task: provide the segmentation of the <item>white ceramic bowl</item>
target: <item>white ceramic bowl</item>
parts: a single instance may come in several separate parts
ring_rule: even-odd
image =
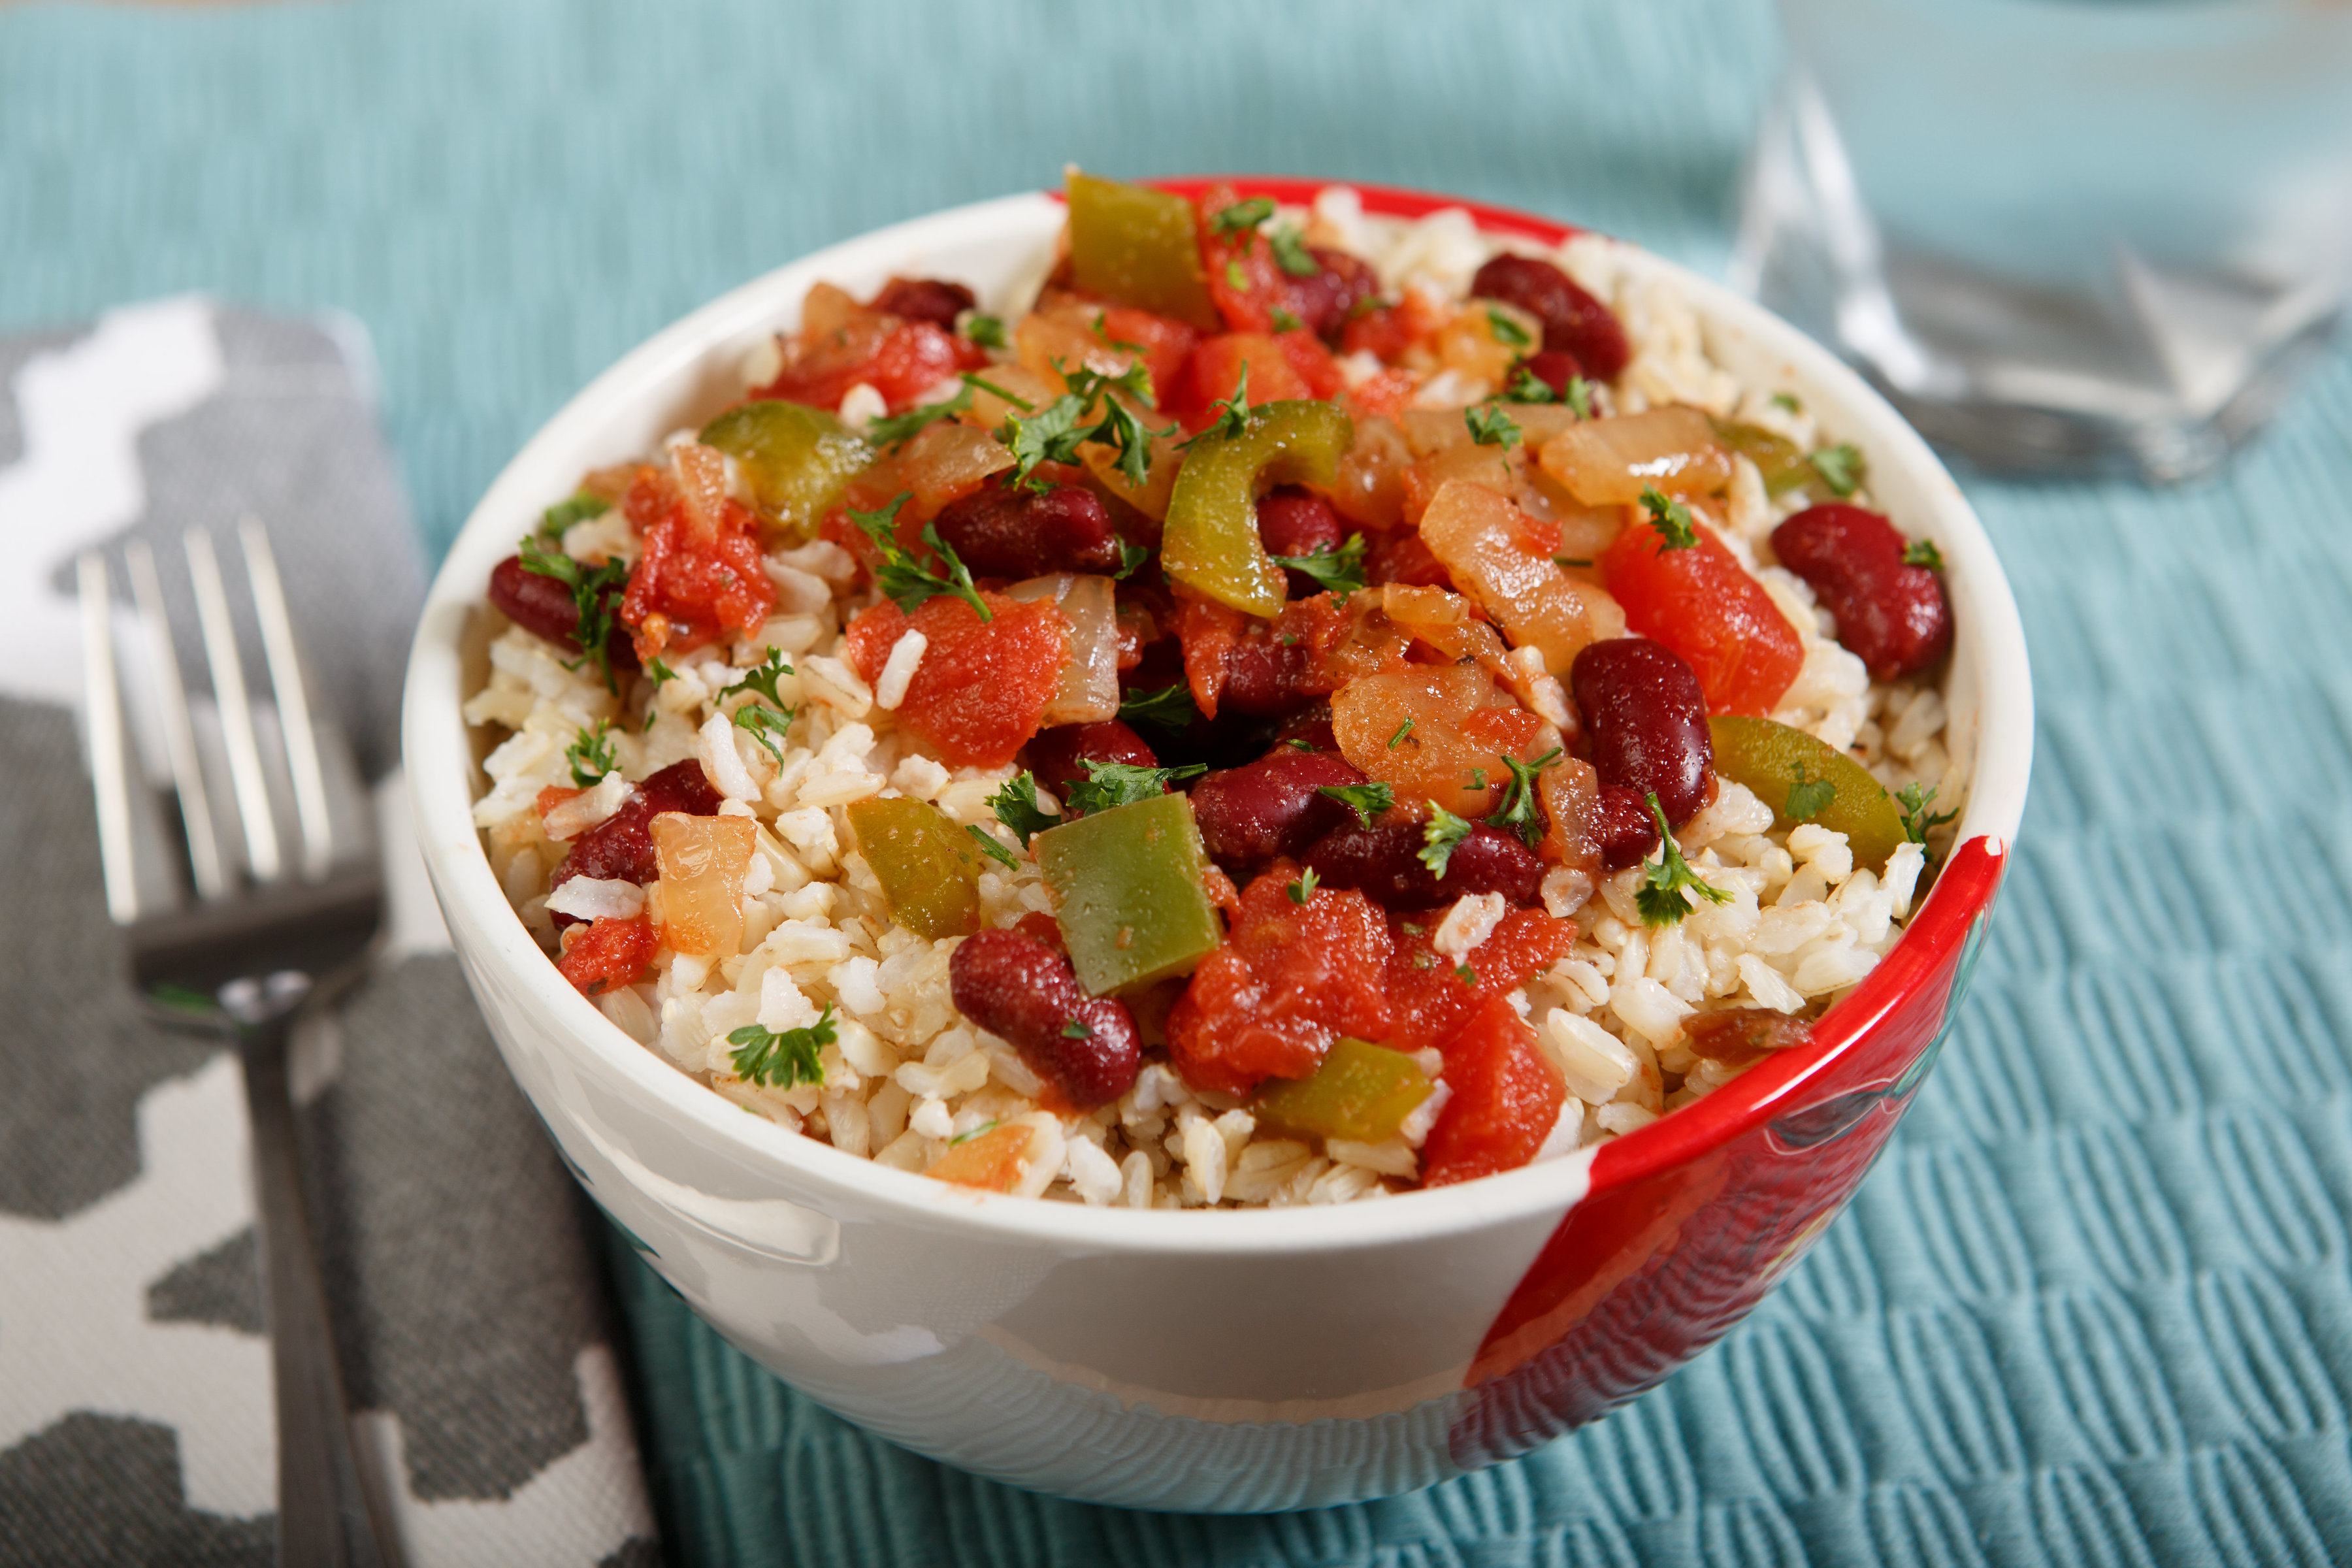
[[[1888,406],[1829,354],[1751,303],[1654,258],[1637,264],[1673,279],[1705,320],[1710,353],[1743,380],[1794,389],[1836,435],[1864,448],[1879,503],[1941,545],[1957,616],[1951,735],[1976,756],[1958,853],[1895,952],[1817,1027],[1815,1045],[1764,1063],[1708,1099],[1601,1150],[1468,1184],[1337,1208],[1138,1213],[980,1194],[857,1159],[744,1113],[623,1034],[564,981],[508,906],[468,814],[481,782],[460,702],[482,677],[479,611],[489,570],[587,468],[634,458],[737,398],[745,351],[796,320],[806,289],[825,279],[863,296],[893,273],[962,279],[992,309],[1018,310],[1045,270],[1063,208],[1034,194],[969,206],[885,229],[785,266],[671,325],[596,379],[527,444],[478,505],[434,585],[414,647],[404,704],[404,752],[424,855],[459,957],[507,1061],[581,1182],[662,1275],[729,1340],[830,1408],[917,1451],[1022,1486],[1115,1504],[1225,1510],[1286,1510],[1398,1493],[1523,1450],[1654,1384],[1750,1307],[1843,1204],[1939,1043],[2023,805],[2032,728],[2026,659],[2015,609],[1988,541],[1949,476]],[[1366,210],[1410,217],[1450,203],[1366,189]],[[1558,225],[1473,208],[1491,230],[1557,241]],[[1243,193],[1304,200],[1308,183],[1242,179]]]

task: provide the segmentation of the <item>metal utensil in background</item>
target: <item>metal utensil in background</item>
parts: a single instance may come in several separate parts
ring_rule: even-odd
[[[132,982],[159,1021],[227,1037],[239,1052],[252,1127],[256,1200],[271,1337],[278,1444],[278,1561],[282,1564],[387,1565],[397,1557],[356,1461],[320,1271],[302,1198],[287,1052],[303,1007],[356,973],[383,921],[383,887],[362,785],[337,727],[313,719],[274,561],[261,524],[249,519],[239,529],[248,595],[272,699],[249,697],[236,623],[209,533],[191,530],[184,542],[209,680],[210,699],[193,699],[182,678],[154,560],[143,542],[127,546],[124,562],[148,649],[147,703],[178,810],[165,812],[126,726],[109,568],[102,555],[88,552],[78,563],[86,678],[87,730],[109,912],[121,931]]]

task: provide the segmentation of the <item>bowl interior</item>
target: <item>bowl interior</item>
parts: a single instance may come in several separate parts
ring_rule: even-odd
[[[563,980],[509,909],[471,822],[479,743],[458,710],[481,676],[479,606],[489,571],[585,469],[637,457],[674,430],[696,426],[740,395],[744,359],[776,331],[795,325],[806,289],[823,279],[864,296],[893,274],[948,276],[972,286],[985,309],[1007,312],[1024,308],[1047,269],[1064,209],[1054,196],[1034,193],[979,204],[886,228],[819,252],[743,286],[665,329],[599,376],[530,440],[484,495],[436,578],[414,647],[404,709],[404,742],[422,851],[467,957],[542,1008],[565,1047],[804,1197],[887,1209],[913,1223],[945,1223],[1093,1248],[1244,1251],[1359,1247],[1566,1207],[1585,1192],[1591,1152],[1390,1201],[1312,1210],[1113,1211],[965,1193],[840,1152],[742,1112],[624,1034]],[[2031,754],[2032,710],[2024,644],[2013,600],[1988,538],[1948,473],[1892,409],[1832,355],[1749,301],[1651,255],[1634,251],[1629,267],[1672,281],[1703,319],[1710,355],[1745,383],[1796,392],[1835,435],[1864,451],[1876,500],[1943,550],[1958,627],[1948,695],[1955,756],[1974,756],[1960,837],[2009,842],[2021,815]],[[1612,1168],[1629,1176],[1727,1140],[1755,1125],[1843,1047],[1833,1040],[1760,1064],[1696,1104],[1615,1142]],[[1572,231],[1545,220],[1418,194],[1359,186],[1368,213],[1405,217],[1465,205],[1483,229],[1503,237],[1554,244]],[[1218,181],[1288,203],[1310,200],[1321,182],[1240,178]]]

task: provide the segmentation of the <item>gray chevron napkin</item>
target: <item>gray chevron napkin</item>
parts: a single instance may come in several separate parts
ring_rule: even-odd
[[[372,974],[297,1044],[307,1171],[363,1463],[376,1465],[403,1556],[413,1566],[649,1563],[659,1560],[590,1220],[472,1006],[416,864],[395,768],[397,689],[422,583],[417,548],[376,422],[365,340],[351,322],[259,315],[189,298],[112,311],[88,328],[0,342],[0,1564],[269,1563],[274,1551],[276,1438],[241,1089],[226,1051],[148,1026],[129,1001],[102,902],[92,808],[76,727],[79,680],[71,563],[88,547],[118,553],[134,537],[154,543],[169,586],[183,530],[259,516],[269,529],[319,699],[341,720],[374,786],[392,892],[393,934]]]

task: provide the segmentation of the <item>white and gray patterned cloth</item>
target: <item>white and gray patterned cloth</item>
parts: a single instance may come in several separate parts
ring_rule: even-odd
[[[394,935],[374,972],[297,1048],[306,1168],[363,1461],[377,1464],[410,1566],[650,1563],[658,1559],[603,1279],[581,1198],[499,1062],[447,948],[406,833],[395,764],[397,690],[422,580],[414,533],[376,424],[365,341],[351,322],[267,316],[182,298],[115,311],[87,329],[0,342],[0,1564],[269,1563],[274,1549],[275,1434],[241,1088],[225,1050],[151,1026],[130,1002],[100,895],[94,822],[75,720],[79,687],[71,563],[83,548],[109,550],[144,537],[171,563],[183,530],[259,516],[269,529],[320,700],[340,717],[376,791],[392,891]]]

